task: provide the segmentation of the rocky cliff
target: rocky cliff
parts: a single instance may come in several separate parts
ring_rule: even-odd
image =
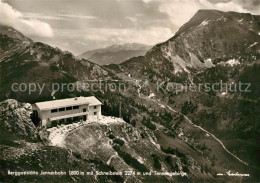
[[[23,138],[27,139],[36,140],[38,139],[38,132],[35,126],[30,118],[30,116],[32,112],[31,104],[25,103],[21,103],[13,99],[9,99],[0,103],[0,108],[1,114],[0,118],[1,126],[0,125],[1,131],[1,137],[6,138]]]

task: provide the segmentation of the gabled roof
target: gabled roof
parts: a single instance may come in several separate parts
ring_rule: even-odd
[[[36,106],[41,110],[47,110],[59,108],[63,107],[74,106],[88,104],[91,106],[96,105],[102,105],[102,104],[96,97],[92,96],[90,97],[82,97],[72,98],[57,100],[41,102],[35,103]]]

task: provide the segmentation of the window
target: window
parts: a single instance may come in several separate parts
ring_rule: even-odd
[[[71,119],[73,118],[67,118],[66,121],[67,124],[71,124],[73,120]]]
[[[51,109],[51,113],[53,113],[58,112],[58,109]]]
[[[61,119],[60,121],[59,119],[59,123],[64,124],[65,123],[65,119]]]
[[[56,127],[58,125],[58,121],[54,120],[55,121],[52,121],[51,125],[52,127]]]
[[[87,115],[84,115],[83,117],[83,121],[86,121],[87,119]]]
[[[66,107],[66,110],[72,110],[72,107]]]
[[[94,106],[94,109],[97,109],[97,106]]]
[[[73,120],[74,122],[79,120],[79,118],[77,117],[73,117]]]
[[[59,111],[65,111],[65,108],[59,108]]]
[[[79,109],[79,106],[73,106],[73,109]]]
[[[94,115],[97,115],[97,112],[94,112]]]
[[[86,108],[85,109],[84,107],[83,112],[86,112]]]

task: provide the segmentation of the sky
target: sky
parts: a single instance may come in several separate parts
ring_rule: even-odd
[[[88,50],[105,47],[113,44],[138,43],[152,45],[165,41],[171,38],[180,27],[186,22],[200,9],[215,9],[225,11],[233,11],[250,13],[260,15],[260,0],[0,0],[0,23],[11,26],[20,31],[25,35],[36,41],[43,42],[55,47],[70,51],[76,55],[78,55]]]

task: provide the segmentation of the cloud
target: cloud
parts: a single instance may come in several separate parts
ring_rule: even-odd
[[[140,28],[141,29],[135,28],[90,28],[82,30],[70,29],[54,29],[55,38],[51,39],[48,39],[48,44],[54,47],[58,47],[61,49],[70,51],[77,55],[86,51],[87,50],[91,50],[101,48],[115,44],[134,43],[138,43],[150,45],[154,45],[165,41],[172,37],[174,34],[170,28],[163,27],[157,26],[152,26],[154,27]],[[42,41],[42,39],[37,41]]]
[[[116,28],[91,28],[84,30],[70,30],[56,29],[57,33],[56,35],[58,35],[62,37],[66,37],[70,39],[76,39],[76,41],[79,37],[81,39],[83,38],[86,42],[91,41],[95,41],[107,45],[115,44],[132,43],[139,43],[153,45],[166,40],[173,36],[173,34],[170,28],[163,27],[159,27],[155,26],[157,27],[149,27],[145,29],[138,29]]]
[[[132,22],[137,22],[137,18],[136,17],[132,17],[128,16],[124,18],[127,19],[131,21]]]
[[[66,18],[55,16],[51,15],[47,15],[38,13],[24,12],[22,17],[26,19],[35,19],[50,20],[65,20]]]
[[[28,36],[34,36],[47,37],[51,37],[53,36],[53,32],[51,26],[48,24],[39,20],[35,19],[26,19],[24,18],[22,13],[16,10],[11,6],[9,4],[5,3],[0,0],[0,23],[6,25],[12,26],[14,28],[20,31],[24,34]]]
[[[231,11],[242,12],[247,13],[260,14],[260,7],[257,11],[253,10],[250,10],[244,7],[242,3],[239,0],[222,1],[215,2],[206,0],[173,0],[167,1],[169,0],[164,0],[158,1],[158,0],[155,2],[159,2],[159,11],[163,13],[165,13],[169,16],[170,20],[174,25],[181,26],[185,23],[200,9],[214,9],[224,11]]]
[[[148,3],[152,1],[153,0],[141,0],[145,3]]]
[[[49,20],[57,20],[66,21],[71,20],[75,21],[75,19],[77,20],[81,19],[88,20],[94,20],[98,19],[97,17],[88,15],[84,15],[70,14],[60,13],[62,14],[49,14],[47,15],[39,13],[24,12],[22,16],[24,18],[36,19]]]
[[[54,16],[59,17],[63,17],[64,19],[68,18],[83,19],[97,19],[97,17],[88,15],[84,15],[70,14],[58,14]]]
[[[172,0],[172,2],[167,2],[169,1],[162,3],[159,7],[159,11],[163,13],[166,13],[169,17],[171,22],[176,25],[179,26],[183,25],[183,24],[189,20],[200,7],[198,3],[197,3],[193,0],[185,0],[181,1],[177,0]]]
[[[165,41],[172,37],[177,29],[185,23],[200,9],[216,9],[226,11],[249,12],[255,14],[260,14],[260,0],[120,0],[103,1],[83,0],[65,0],[67,1],[56,0],[52,1],[48,0],[17,0],[13,2],[12,0],[0,1],[0,22],[14,27],[30,37],[29,34],[33,36],[33,40],[40,41],[72,51],[76,53],[82,52],[88,49],[93,49],[107,46],[113,44],[118,44],[130,42],[134,42],[153,45],[154,44]],[[43,22],[51,23],[53,31],[49,25]],[[6,3],[1,2],[10,2],[10,5]],[[31,7],[35,8],[32,11]]]

